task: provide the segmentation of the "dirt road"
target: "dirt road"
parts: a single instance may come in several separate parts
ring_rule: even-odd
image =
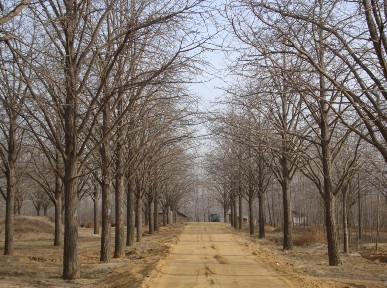
[[[256,256],[252,255],[247,247],[243,246],[236,241],[237,236],[233,235],[223,223],[189,223],[186,226],[171,254],[164,262],[159,272],[147,286],[161,288],[182,287],[186,288],[191,287],[231,287],[235,288],[242,287],[290,287],[279,279],[275,272],[256,260]]]

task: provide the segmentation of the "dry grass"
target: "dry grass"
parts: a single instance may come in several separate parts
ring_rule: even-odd
[[[15,221],[15,231],[14,256],[8,256],[0,255],[0,287],[91,287],[138,287],[163,256],[168,253],[171,245],[182,231],[182,225],[173,225],[166,227],[160,227],[160,231],[144,238],[142,243],[136,243],[131,247],[125,247],[124,256],[118,259],[111,259],[110,263],[99,263],[100,241],[100,235],[93,235],[93,228],[79,228],[78,253],[81,266],[81,278],[73,281],[68,282],[61,279],[63,256],[63,247],[54,247],[52,242],[54,229],[54,224],[49,217],[36,217],[16,216]],[[4,248],[4,241],[0,238],[0,250]],[[112,250],[114,243],[114,230],[112,230]],[[4,227],[4,221],[0,221],[0,227]]]
[[[81,227],[88,228],[94,228],[94,222],[93,220],[89,220],[87,221],[83,223],[82,223]],[[100,228],[101,226],[102,228],[102,224],[101,222],[98,223]]]
[[[385,258],[387,254],[387,243],[381,241],[379,245],[379,252],[375,253],[375,243],[369,242],[360,244],[360,247],[351,247],[351,253],[342,253],[342,247],[339,242],[340,258],[342,262],[339,266],[329,266],[328,260],[326,239],[324,227],[293,227],[293,239],[297,245],[291,250],[283,250],[282,242],[283,236],[283,232],[274,232],[276,229],[266,229],[266,239],[258,239],[256,235],[252,236],[236,231],[235,233],[244,236],[250,245],[250,250],[253,255],[256,255],[258,261],[266,263],[283,275],[287,280],[291,281],[294,287],[307,287],[342,288],[346,287],[383,288],[387,288],[387,274]]]
[[[324,237],[324,231],[322,227],[314,226],[309,226],[311,227],[306,227],[294,229],[294,234],[293,241],[294,245],[299,246],[308,245],[318,243],[323,243],[325,242]]]
[[[50,217],[40,216],[14,216],[14,237],[17,239],[27,239],[31,237],[31,235],[39,235],[39,239],[52,238],[54,231],[54,223]],[[3,234],[4,228],[4,217],[0,221],[0,228],[1,234]]]

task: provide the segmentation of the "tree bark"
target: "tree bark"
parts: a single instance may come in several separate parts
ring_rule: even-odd
[[[323,173],[323,196],[325,204],[325,219],[328,248],[329,265],[334,266],[339,265],[340,261],[337,242],[337,225],[335,221],[336,203],[336,197],[333,192],[332,173],[332,158],[330,146],[330,139],[328,121],[328,115],[329,107],[326,102],[324,94],[322,94],[321,103],[321,121],[320,125],[321,135],[321,142]],[[325,81],[321,75],[320,82],[321,93],[325,93]]]
[[[112,182],[110,161],[112,156],[111,153],[110,141],[106,140],[103,144],[101,148],[102,176],[102,189],[101,193],[102,201],[102,224],[101,241],[100,262],[105,263],[109,262],[111,258],[111,251],[110,247],[111,239],[111,195],[112,191],[111,190]],[[102,129],[103,136],[104,138],[107,134],[110,127],[110,121],[111,113],[110,108],[107,103],[103,111],[103,124]]]
[[[234,228],[237,229],[238,227],[238,220],[237,209],[237,205],[236,196],[234,199],[234,204],[233,202],[234,208],[234,216],[233,214]]]
[[[272,193],[271,202],[272,220],[273,218],[272,226],[276,227],[278,223],[277,219],[277,215],[275,215],[275,210],[276,212],[275,208],[274,193]]]
[[[148,227],[149,231],[148,232],[149,234],[153,234],[154,230],[153,232],[154,225],[153,227],[152,207],[152,203],[153,204],[152,200],[149,200],[148,203]]]
[[[340,259],[338,251],[337,238],[336,232],[337,226],[335,220],[336,198],[333,187],[332,176],[332,162],[331,139],[329,122],[330,104],[328,103],[326,94],[327,92],[326,81],[324,76],[320,74],[319,79],[320,97],[319,101],[320,111],[320,121],[319,125],[321,136],[321,148],[323,180],[323,196],[325,203],[326,223],[328,247],[328,251],[329,265],[336,266],[340,263]],[[318,51],[318,64],[325,70],[325,46],[323,46],[324,37],[324,33],[322,29],[318,27],[318,37],[319,41],[317,45]],[[322,28],[323,17],[321,15],[319,20]],[[320,4],[320,10],[323,9],[321,1]]]
[[[359,174],[358,176],[358,239],[361,240],[362,238],[362,207],[361,198],[360,183]]]
[[[116,219],[115,228],[115,241],[114,258],[120,258],[123,256],[124,244],[124,229],[125,225],[123,208],[124,202],[124,186],[123,161],[123,157],[124,159],[122,144],[121,131],[119,126],[119,133],[117,143],[116,152],[117,156],[116,167],[116,182],[115,205],[115,221]]]
[[[98,184],[94,185],[93,205],[93,218],[94,234],[99,234],[99,224],[98,217],[99,209],[98,205],[99,199]]]
[[[237,227],[235,227],[236,225],[234,219],[235,212],[235,208],[234,201],[231,201],[231,207],[230,222],[232,227],[235,228]]]
[[[224,223],[228,223],[228,218],[227,220],[228,216],[227,214],[228,210],[228,209],[227,205],[223,205],[223,209],[224,219]]]
[[[290,175],[289,162],[288,158],[284,155],[282,159],[282,174],[283,180],[282,178],[281,184],[282,188],[284,221],[283,226],[283,233],[284,237],[283,242],[283,250],[290,250],[293,248],[292,225],[292,217],[291,198]]]
[[[65,201],[64,208],[64,233],[63,278],[66,280],[72,280],[80,277],[80,267],[77,254],[78,226],[77,212],[79,199],[78,196],[78,160],[77,149],[78,143],[77,120],[77,106],[78,96],[77,87],[79,74],[76,61],[74,59],[76,54],[75,47],[76,20],[77,22],[76,12],[73,8],[73,1],[65,1],[65,16],[63,22],[63,26],[65,37],[65,50],[64,69],[66,93],[64,111],[64,130],[65,146],[64,169],[64,196]]]
[[[260,239],[265,238],[265,222],[264,203],[264,197],[263,193],[261,193],[258,195],[259,215],[258,219],[259,225],[259,237]]]
[[[272,215],[270,207],[271,207],[270,202],[271,201],[266,201],[268,210],[269,218],[270,225],[273,226],[274,223],[273,222]]]
[[[241,193],[241,188],[240,186],[239,191],[240,189],[238,197],[239,211],[239,216],[238,229],[241,230],[243,226],[243,210],[242,201],[243,199]]]
[[[342,198],[343,198],[342,207],[342,211],[343,231],[343,247],[344,253],[348,253],[349,251],[349,246],[348,227],[348,212],[347,197],[348,189],[349,188],[345,187],[342,192],[343,193]]]
[[[254,227],[253,210],[253,197],[249,195],[248,199],[249,213],[249,229],[250,235],[253,235],[254,233]]]
[[[165,227],[167,224],[167,219],[165,210],[163,210],[163,226]]]
[[[108,165],[102,165],[103,175],[102,187],[101,191],[102,205],[102,224],[101,241],[100,262],[105,263],[109,262],[111,258],[111,251],[110,247],[111,239],[111,186],[110,171],[109,167],[105,167]],[[108,162],[103,162],[106,163]]]
[[[325,203],[326,223],[328,247],[328,251],[329,265],[336,266],[340,264],[340,259],[338,251],[337,242],[337,225],[335,221],[336,201],[336,197],[333,192],[332,173],[332,159],[330,147],[330,140],[328,122],[328,105],[323,98],[322,102],[321,119],[320,127],[321,131],[321,144],[322,154],[323,174],[324,182],[323,195]],[[319,82],[325,82],[322,78]],[[321,91],[325,91],[324,87]]]
[[[137,228],[137,242],[139,242],[139,244],[142,240],[142,199],[137,198],[136,209],[136,213],[137,225],[136,230]]]
[[[158,210],[158,205],[157,196],[155,197],[154,206],[154,221],[153,219],[154,225],[154,231],[159,231],[158,214],[159,213]]]
[[[6,170],[7,188],[6,208],[5,227],[5,236],[4,251],[4,255],[13,255],[13,246],[14,224],[14,215],[13,210],[15,203],[15,186],[16,182],[15,169],[15,165],[14,156],[12,150],[13,148],[9,146],[14,146],[14,138],[12,141],[12,135],[10,135],[8,154],[8,166]],[[10,134],[12,134],[11,129],[10,130]]]
[[[148,209],[149,207],[147,202],[145,206],[144,204],[144,224],[145,226],[149,226],[149,213]]]
[[[171,210],[169,205],[167,208],[167,223],[168,225],[171,224],[171,218],[170,220],[171,216]]]
[[[133,246],[135,241],[135,226],[134,205],[134,195],[131,182],[129,179],[128,183],[127,192],[127,236],[126,245],[129,246]]]
[[[327,233],[328,251],[329,265],[333,266],[337,266],[340,262],[340,257],[339,257],[337,241],[335,215],[335,202],[336,200],[334,196],[333,196],[326,199],[325,200],[325,204],[326,208],[325,211],[326,233]]]
[[[55,223],[54,242],[54,246],[61,246],[62,244],[62,197],[61,192],[57,193],[56,191],[54,207],[55,219]]]
[[[65,161],[64,191],[65,199],[64,236],[63,273],[63,278],[67,280],[76,279],[80,277],[80,267],[78,259],[77,247],[78,233],[78,224],[77,211],[79,200],[78,196],[77,169],[76,165],[77,161],[72,148],[70,144],[69,150],[67,154],[74,157],[68,157]],[[66,143],[75,141],[69,137],[71,140]]]

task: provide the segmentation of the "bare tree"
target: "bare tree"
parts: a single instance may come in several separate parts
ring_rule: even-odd
[[[23,128],[23,120],[21,116],[24,103],[28,94],[26,87],[21,78],[21,73],[18,66],[14,61],[14,57],[7,48],[7,42],[1,43],[0,52],[0,60],[2,68],[0,71],[0,107],[1,111],[0,130],[1,135],[0,150],[1,168],[6,177],[7,183],[6,193],[2,192],[6,197],[5,241],[4,250],[5,255],[13,255],[13,213],[17,181],[17,163],[21,152],[23,139],[25,131]],[[26,51],[28,56],[29,50]],[[25,73],[30,73],[30,70]]]
[[[0,42],[4,42],[9,40],[15,37],[10,30],[3,26],[11,21],[22,12],[22,10],[26,8],[30,2],[30,0],[26,0],[10,1],[9,0],[5,2],[4,1],[0,1],[0,11],[2,15],[1,17],[0,15]]]
[[[340,70],[328,69],[321,62],[319,58],[314,57],[310,50],[304,48],[300,37],[294,38],[294,30],[286,31],[282,30],[287,45],[300,57],[306,61],[339,91],[343,93],[352,108],[347,111],[356,113],[359,117],[341,117],[344,123],[366,141],[375,146],[387,162],[387,148],[386,117],[385,106],[387,95],[385,84],[387,79],[386,62],[387,45],[386,36],[384,32],[386,15],[385,5],[384,1],[366,1],[349,3],[348,2],[315,0],[302,7],[299,3],[289,6],[282,6],[281,1],[269,4],[264,1],[244,1],[252,10],[255,15],[268,15],[279,16],[284,21],[294,20],[304,27],[314,27],[324,35],[325,41],[323,46],[325,51],[331,54],[342,67]],[[340,109],[337,113],[339,117],[343,115]],[[345,71],[340,76],[336,73],[341,71]],[[270,21],[266,21],[270,26],[274,23]],[[341,81],[345,78],[352,81]],[[268,20],[263,16],[262,21]],[[336,106],[332,105],[334,111]]]
[[[41,112],[39,117],[32,118],[42,128],[46,136],[55,146],[64,159],[64,174],[63,178],[65,201],[65,225],[63,275],[64,279],[74,279],[79,277],[79,265],[77,255],[77,220],[76,214],[78,202],[78,179],[88,158],[110,137],[110,133],[106,133],[99,141],[90,146],[94,129],[103,110],[116,93],[111,93],[102,97],[111,73],[128,42],[131,35],[136,31],[144,31],[149,28],[172,24],[174,19],[197,6],[200,1],[191,1],[187,3],[175,3],[161,4],[155,3],[157,9],[146,11],[159,13],[145,16],[142,21],[128,27],[106,43],[99,41],[106,31],[110,13],[121,7],[116,1],[108,4],[102,1],[78,3],[72,0],[68,0],[63,3],[55,3],[39,1],[30,5],[30,19],[41,32],[41,42],[34,47],[36,53],[47,52],[34,58],[34,62],[29,61],[15,45],[8,45],[18,60],[19,68],[32,67],[35,72],[35,78],[28,77],[28,73],[23,71],[23,79],[32,95],[31,103],[46,110],[50,103],[50,109]],[[105,54],[102,74],[96,75],[94,68],[100,59],[101,52]],[[56,129],[58,115],[64,138],[58,137]],[[163,67],[174,62],[175,56],[160,65]],[[111,131],[120,123],[116,122],[107,128]],[[59,77],[53,78],[47,71],[56,73]],[[178,52],[186,51],[183,46]],[[43,99],[42,95],[47,95],[48,99]],[[38,79],[35,84],[32,80]],[[54,111],[58,113],[49,114]]]

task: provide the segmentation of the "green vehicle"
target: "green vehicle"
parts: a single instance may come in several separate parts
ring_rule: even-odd
[[[211,214],[209,218],[209,221],[212,222],[220,222],[220,215],[218,214]]]

